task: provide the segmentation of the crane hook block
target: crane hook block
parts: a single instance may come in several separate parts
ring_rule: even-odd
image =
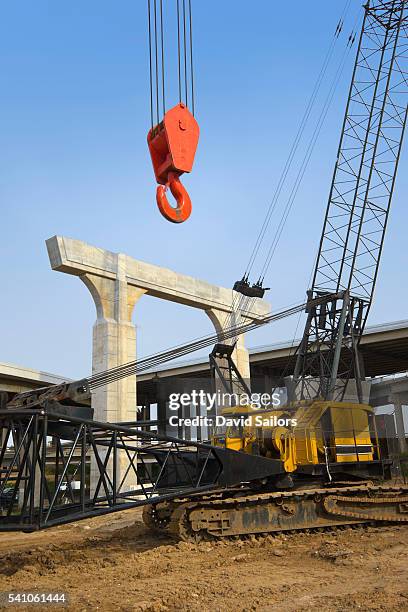
[[[181,223],[189,217],[192,207],[190,197],[179,179],[182,173],[191,172],[199,138],[199,127],[197,122],[185,105],[180,103],[165,113],[163,121],[151,129],[148,134],[147,140],[156,180],[159,185],[156,196],[158,207],[163,216],[168,220],[175,223]],[[177,207],[172,207],[165,195],[168,187],[177,201]]]
[[[188,193],[180,181],[179,177],[175,174],[170,177],[168,185],[159,185],[157,188],[156,198],[158,207],[162,215],[169,221],[173,223],[181,223],[188,219],[192,210],[191,200]],[[177,203],[177,207],[171,206],[167,198],[166,193],[168,186]]]

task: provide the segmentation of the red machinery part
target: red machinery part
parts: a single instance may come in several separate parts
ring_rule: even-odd
[[[156,200],[161,214],[169,221],[173,223],[181,223],[187,220],[191,213],[192,209],[192,204],[188,193],[180,181],[177,175],[173,175],[170,179],[168,186],[158,185],[156,196]],[[167,187],[169,188],[177,203],[177,207],[170,206],[166,195]]]
[[[157,183],[162,186],[157,189],[157,201],[159,209],[165,218],[176,223],[180,223],[186,220],[191,213],[191,201],[179,178],[184,172],[190,172],[192,168],[199,138],[199,127],[197,122],[185,105],[180,103],[165,113],[163,121],[149,131],[147,138],[150,153]],[[172,207],[167,200],[166,191],[168,186],[177,202],[177,207]]]

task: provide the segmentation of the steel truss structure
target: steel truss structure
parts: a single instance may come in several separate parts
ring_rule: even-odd
[[[234,396],[238,397],[243,394],[249,397],[251,393],[248,383],[243,379],[232,358],[235,344],[229,345],[217,343],[209,356],[209,360],[213,392],[216,393],[220,386],[222,390],[231,395],[232,399],[231,407],[238,404]]]
[[[378,271],[407,117],[408,83],[408,0],[373,0],[367,3],[342,130],[338,152],[309,300],[328,295],[328,301],[318,306],[309,306],[305,332],[299,349],[294,379],[296,396],[303,399],[314,397],[342,400],[350,379],[355,379],[360,400],[362,396],[360,363],[358,353],[358,347],[369,312]]]
[[[0,529],[35,529],[122,509],[173,496],[171,483],[177,483],[179,494],[201,491],[213,487],[221,475],[222,465],[210,447],[179,440],[171,440],[130,427],[96,422],[69,416],[48,415],[43,410],[7,411],[0,413],[2,444],[0,453]]]
[[[58,414],[52,409],[0,409],[0,530],[34,530],[128,508],[235,485],[252,478],[262,478],[282,471],[281,462],[236,453],[227,449],[158,435],[138,430],[135,425],[103,423],[75,415],[75,407],[71,407],[66,414]]]

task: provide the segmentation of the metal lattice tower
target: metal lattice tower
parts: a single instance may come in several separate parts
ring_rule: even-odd
[[[348,381],[354,377],[361,402],[361,376],[358,354],[358,344],[364,329],[371,303],[378,271],[407,117],[408,85],[408,0],[373,0],[364,6],[365,12],[328,203],[312,286],[309,292],[309,300],[327,294],[327,303],[309,308],[305,332],[299,349],[294,379],[297,397],[308,398],[343,399]]]

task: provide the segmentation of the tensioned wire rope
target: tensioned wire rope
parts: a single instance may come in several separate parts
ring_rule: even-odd
[[[276,188],[271,202],[269,206],[245,271],[245,276],[251,273],[255,260],[269,225],[270,221],[286,179],[301,140],[303,134],[315,104],[319,92],[332,57],[343,26],[343,22],[347,15],[352,0],[347,0],[337,26],[336,30],[332,39],[315,83],[312,93],[308,102],[297,132]]]
[[[89,383],[90,389],[96,388],[155,367],[172,360],[212,345],[216,342],[226,340],[238,333],[239,335],[275,321],[282,319],[300,312],[305,309],[306,303],[301,303],[283,309],[254,321],[239,326],[235,326],[222,330],[222,332],[199,338],[191,342],[173,347],[160,353],[149,356],[141,360],[127,363],[96,374],[91,376],[86,379]],[[316,304],[321,302],[321,298],[315,300]]]
[[[320,114],[315,128],[303,159],[279,223],[260,274],[260,280],[262,283],[271,263],[288,217],[292,208],[318,139],[332,102],[346,63],[346,61],[351,49],[350,44],[345,49]]]
[[[291,192],[279,223],[266,260],[261,273],[260,281],[263,282],[270,265],[289,215],[312,155],[314,149],[333,99],[337,87],[345,66],[347,58],[351,48],[349,43],[344,52],[330,88],[316,126],[310,141]],[[291,350],[293,348],[302,313],[300,313],[294,337],[292,341]],[[248,298],[252,301],[246,302],[246,306],[250,311],[256,298]],[[314,263],[309,282],[313,275],[315,264]],[[287,371],[289,362],[284,370]],[[318,260],[316,254],[315,262]]]
[[[335,49],[336,43],[343,28],[344,22],[350,7],[351,0],[347,0],[337,25],[336,30],[330,44],[317,78],[315,84],[293,142],[277,185],[271,202],[269,206],[260,231],[257,238],[244,274],[244,278],[248,278],[256,259],[265,236],[283,188],[309,119],[316,102],[317,97],[320,90]],[[233,299],[232,310],[225,322],[225,326],[230,325],[233,317],[238,320],[242,319],[241,310],[250,310],[255,298],[242,295]],[[295,197],[301,181],[301,178],[296,190]],[[318,123],[319,124],[323,111],[322,111],[319,118]],[[301,168],[305,164],[303,160]],[[286,223],[287,216],[283,225]],[[338,69],[335,74],[338,75]],[[321,125],[318,132],[320,133]],[[261,282],[261,274],[259,280]]]
[[[166,72],[165,29],[163,13],[163,0],[147,0],[148,41],[149,49],[150,112],[151,128],[158,124],[166,112]],[[195,115],[195,97],[193,51],[193,29],[192,0],[175,0],[177,24],[177,56],[178,90],[179,103],[184,102],[188,108],[190,98],[192,114]]]
[[[325,56],[310,97],[290,150],[270,204],[265,217],[244,273],[244,277],[247,277],[251,271],[256,257],[259,251],[263,238],[264,238],[277,203],[302,137],[313,109],[324,78],[333,55],[338,38],[343,27],[344,20],[348,12],[350,6],[351,0],[347,0],[337,25],[337,27]],[[240,308],[241,304],[237,307]]]
[[[360,16],[357,14],[354,21],[352,32],[348,40],[348,45],[344,54],[338,70],[339,74],[339,79],[334,78],[332,85],[331,91],[326,99],[325,109],[323,112],[323,119],[313,143],[312,150],[313,150],[314,147],[333,98],[337,84],[344,69],[347,52],[347,48],[349,53],[355,40],[357,23]],[[287,363],[282,374],[282,380],[286,376],[289,370],[290,362],[290,358],[295,355],[298,349],[297,345],[294,352],[292,352],[296,342],[296,338],[301,319],[303,313],[300,311],[298,318],[295,331],[291,343]],[[317,263],[319,247],[317,248],[307,286],[309,287],[312,280]],[[275,251],[283,230],[283,227],[282,227],[273,251],[272,256]],[[295,198],[301,183],[298,183],[294,196]],[[311,152],[306,159],[308,164],[312,152]],[[305,168],[301,175],[301,179],[304,174]],[[276,391],[277,387],[272,391]],[[269,261],[268,268],[270,263]]]

